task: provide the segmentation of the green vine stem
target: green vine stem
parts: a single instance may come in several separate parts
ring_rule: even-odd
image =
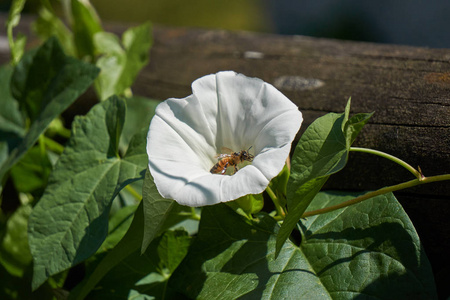
[[[283,218],[285,217],[285,213],[280,203],[278,198],[270,187],[268,186],[266,189],[266,191],[269,196],[272,200],[276,209],[278,215],[282,217]]]
[[[445,175],[440,175],[428,177],[421,177],[420,179],[416,179],[399,184],[387,187],[382,188],[378,190],[370,192],[360,196],[336,205],[312,211],[306,212],[302,215],[302,219],[303,218],[326,213],[352,205],[374,197],[380,195],[392,192],[422,184],[440,181],[450,180],[450,174],[443,174]]]
[[[423,174],[404,161],[396,157],[386,153],[376,150],[365,148],[354,147],[350,147],[349,151],[358,152],[360,152],[372,154],[388,159],[400,165],[406,169],[414,175],[417,179],[421,180],[424,178]]]
[[[125,189],[138,201],[141,201],[142,197],[131,185],[127,185],[126,187],[125,185]]]
[[[199,221],[201,220],[201,216],[198,214],[197,213],[194,207],[191,207],[191,212],[180,212],[176,215],[183,217],[185,217],[192,220]]]

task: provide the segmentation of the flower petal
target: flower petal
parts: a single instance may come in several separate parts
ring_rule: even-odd
[[[280,172],[290,151],[291,144],[302,122],[302,117],[296,106],[280,92],[270,85],[259,79],[251,78],[229,71],[205,76],[195,81],[192,85],[193,94],[183,99],[169,99],[160,104],[151,123],[147,140],[147,150],[149,158],[149,167],[159,192],[164,197],[173,199],[182,204],[192,206],[202,206],[233,200],[245,195],[261,193],[267,186],[272,178]],[[246,150],[251,147],[255,157],[252,164],[242,168],[234,176],[212,174],[208,171],[218,161],[214,157],[223,146],[237,151]]]

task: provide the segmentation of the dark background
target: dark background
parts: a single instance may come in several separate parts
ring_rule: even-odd
[[[223,1],[199,0],[194,1],[174,0],[91,0],[103,21],[113,21],[139,23],[149,20],[156,24],[171,26],[181,26],[235,30],[243,30],[284,34],[292,34],[342,39],[438,48],[450,48],[450,0],[384,0],[372,1],[350,0],[231,0]],[[39,5],[39,0],[27,0],[26,11],[34,13]],[[0,0],[0,10],[7,11],[10,0]],[[61,2],[52,0],[56,7]]]

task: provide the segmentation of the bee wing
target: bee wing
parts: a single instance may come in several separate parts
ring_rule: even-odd
[[[228,154],[232,154],[234,151],[231,149],[227,147],[221,147],[221,153]]]
[[[221,152],[220,154],[216,154],[214,157],[220,160],[227,157],[231,157],[231,155],[233,152],[233,150],[229,148],[225,147],[221,147]]]
[[[215,159],[216,158],[220,160],[227,157],[231,157],[231,154],[219,154],[215,155]]]

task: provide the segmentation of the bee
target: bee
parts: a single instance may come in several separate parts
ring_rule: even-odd
[[[214,174],[219,174],[224,175],[228,167],[234,167],[234,175],[239,169],[237,164],[247,161],[251,162],[254,158],[254,155],[249,154],[249,150],[253,147],[252,146],[247,150],[243,150],[239,152],[234,152],[230,149],[222,146],[222,152],[226,152],[230,154],[221,154],[217,155],[218,161],[211,169],[210,172]]]

